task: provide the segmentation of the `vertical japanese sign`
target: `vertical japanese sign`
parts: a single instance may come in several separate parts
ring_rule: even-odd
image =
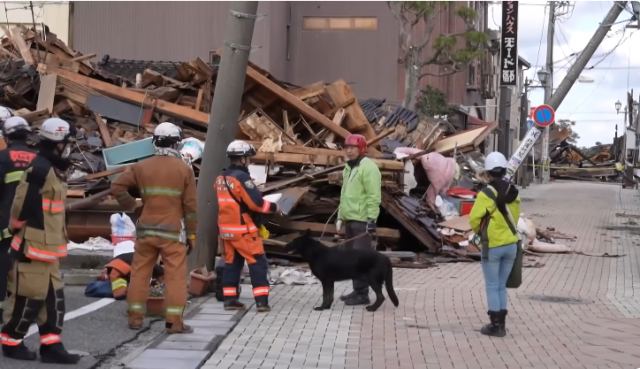
[[[517,50],[518,10],[518,1],[502,1],[502,23],[501,46],[501,63],[500,84],[503,86],[515,86],[517,79],[517,70],[518,54]]]

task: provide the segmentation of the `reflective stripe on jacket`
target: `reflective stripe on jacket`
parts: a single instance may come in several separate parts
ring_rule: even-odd
[[[143,206],[137,225],[137,237],[159,237],[176,241],[184,241],[181,237],[183,223],[188,238],[195,238],[197,220],[196,213],[196,183],[192,168],[179,158],[165,155],[157,155],[130,166],[114,180],[111,187],[116,200],[123,206],[127,208],[135,208],[135,198],[129,194],[129,190],[136,190],[142,198]]]
[[[39,155],[33,160],[31,168],[27,169],[16,189],[15,196],[11,210],[11,225],[14,229],[14,234],[11,244],[13,249],[24,254],[28,259],[52,263],[67,255],[67,236],[65,224],[65,206],[67,186],[65,182],[59,178],[49,160],[43,156]]]
[[[277,208],[275,204],[269,202],[263,199],[262,195],[251,179],[248,173],[243,168],[232,166],[216,178],[215,187],[218,203],[218,225],[221,238],[226,239],[237,239],[244,235],[249,234],[257,236],[258,230],[253,214],[266,214],[274,212]]]

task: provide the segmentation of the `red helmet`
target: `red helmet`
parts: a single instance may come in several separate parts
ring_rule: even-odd
[[[359,151],[359,154],[362,155],[366,154],[367,150],[367,143],[366,139],[363,135],[357,134],[350,134],[345,140],[344,145],[345,147],[352,146],[357,147]]]

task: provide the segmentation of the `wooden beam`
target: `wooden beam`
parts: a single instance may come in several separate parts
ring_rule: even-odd
[[[104,143],[106,148],[113,146],[109,130],[108,131],[107,125],[103,118],[98,113],[94,113],[94,118],[98,126],[100,134]]]
[[[279,163],[302,164],[312,164],[320,166],[336,165],[343,161],[343,158],[332,155],[330,156],[317,153],[311,151],[307,154],[299,153],[272,153],[258,152],[254,158],[254,161],[262,163],[268,161]],[[378,159],[371,159],[376,163],[381,170],[400,171],[404,171],[404,165],[401,161]],[[307,148],[310,150],[322,150],[322,149]]]
[[[142,105],[146,108],[154,107],[154,109],[170,116],[186,120],[190,122],[195,123],[203,127],[207,127],[209,119],[209,114],[176,104],[168,102],[163,100],[150,98],[144,94],[94,79],[72,72],[62,69],[40,64],[39,68],[42,72],[51,73],[56,73],[60,77],[85,86],[117,99]]]
[[[20,27],[15,27],[11,29],[11,40],[14,45],[19,52],[25,63],[29,65],[36,65],[35,61],[26,42],[22,37]]]
[[[326,86],[327,93],[331,98],[336,106],[341,105],[353,99],[354,103],[348,105],[345,109],[347,113],[347,118],[345,124],[346,128],[353,132],[360,132],[368,139],[375,137],[375,132],[368,121],[357,100],[350,86],[343,80],[338,80]]]
[[[90,53],[92,54],[87,54],[72,58],[71,61],[74,62],[79,62],[90,59],[94,58],[98,54],[94,53]]]
[[[296,231],[303,231],[309,230],[312,234],[317,235],[324,233],[326,235],[332,235],[337,234],[335,224],[328,224],[311,222],[295,221],[286,221],[286,220],[277,224],[281,229]],[[376,228],[376,235],[381,239],[398,242],[400,238],[400,231],[396,229],[380,227]]]
[[[307,104],[299,98],[275,83],[251,67],[247,67],[247,76],[252,80],[256,82],[284,101],[298,110],[304,116],[318,123],[343,138],[346,138],[350,133],[345,129],[334,124],[330,119]]]
[[[325,85],[323,81],[319,81],[309,85],[305,86],[301,88],[291,91],[292,94],[303,100],[320,95],[320,94],[324,93],[325,89],[324,85]]]
[[[374,138],[367,141],[367,145],[370,146],[377,144],[378,142],[392,133],[396,131],[395,130],[394,128],[388,128],[388,129],[384,131],[380,134]]]
[[[36,110],[42,110],[47,109],[49,113],[53,112],[54,101],[56,93],[57,79],[57,74],[49,74],[41,77],[40,80],[40,85]]]

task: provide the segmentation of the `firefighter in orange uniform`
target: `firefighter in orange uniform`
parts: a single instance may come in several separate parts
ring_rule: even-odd
[[[155,155],[131,166],[112,183],[112,192],[120,204],[126,208],[135,208],[135,199],[127,192],[132,189],[141,195],[143,204],[142,211],[137,223],[136,230],[137,237],[131,271],[130,285],[127,292],[129,327],[136,330],[142,328],[150,286],[149,282],[159,254],[162,258],[165,272],[164,277],[165,287],[165,324],[167,333],[188,333],[193,331],[183,320],[183,314],[187,299],[187,265],[186,256],[194,245],[196,226],[196,184],[193,170],[183,161],[177,148],[182,136],[180,128],[168,121],[158,125],[155,130],[153,140],[156,150]],[[182,234],[185,227],[186,237]]]
[[[257,154],[253,146],[243,141],[237,140],[229,144],[226,153],[230,160],[231,165],[218,176],[215,183],[218,203],[218,221],[219,233],[224,245],[225,266],[223,276],[224,310],[231,310],[243,309],[245,305],[238,301],[238,286],[242,269],[246,260],[249,268],[257,312],[270,312],[268,301],[269,290],[268,273],[268,264],[259,230],[260,224],[258,215],[278,212],[277,204],[264,200],[262,195],[253,182],[248,171],[249,158]]]
[[[70,125],[64,120],[57,118],[49,118],[42,123],[39,133],[41,140],[39,144],[39,152],[23,175],[17,188],[11,211],[10,227],[13,234],[11,245],[14,261],[8,282],[9,288],[8,299],[5,303],[5,321],[0,338],[3,354],[8,357],[21,360],[35,360],[37,355],[24,345],[23,340],[31,324],[37,321],[40,337],[40,353],[41,361],[47,363],[74,364],[80,360],[79,356],[67,352],[61,341],[61,335],[65,311],[65,303],[62,280],[59,268],[59,259],[67,255],[67,235],[65,225],[65,210],[66,192],[65,173],[71,164],[67,157],[70,150],[70,140],[73,136]]]

